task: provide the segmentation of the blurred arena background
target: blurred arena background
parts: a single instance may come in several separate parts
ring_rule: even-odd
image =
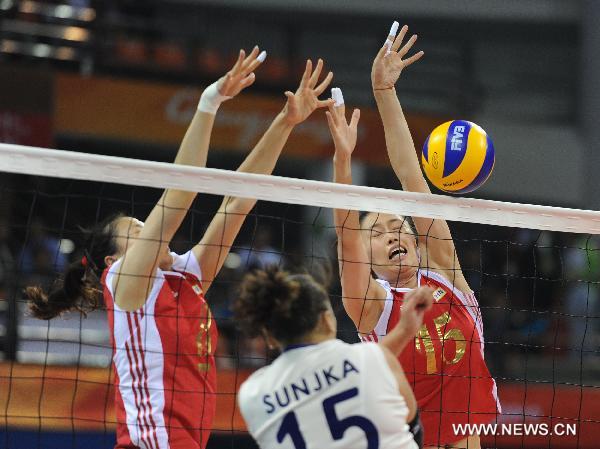
[[[347,104],[362,109],[354,184],[399,189],[386,157],[383,134],[370,89],[370,66],[383,34],[394,19],[407,24],[419,35],[418,48],[425,51],[424,59],[404,73],[396,86],[418,149],[434,126],[451,119],[467,119],[482,125],[493,138],[497,152],[494,174],[472,197],[600,210],[600,128],[596,122],[600,109],[600,2],[596,0],[326,0],[114,0],[31,1],[0,0],[0,142],[171,162],[195,107],[201,89],[230,67],[240,48],[258,44],[270,53],[250,91],[217,114],[208,166],[235,169],[285,101],[282,93],[295,85],[306,58],[322,57],[334,74],[333,85],[343,88]],[[49,324],[26,317],[21,291],[26,284],[47,283],[75,256],[77,241],[74,224],[94,222],[97,207],[79,199],[99,196],[129,209],[134,190],[110,185],[98,193],[96,184],[74,188],[66,181],[0,173],[0,448],[112,447],[114,436],[109,417],[112,405],[108,367],[112,358],[104,312],[95,312],[85,322],[77,317]],[[600,427],[600,241],[597,236],[555,233],[453,224],[460,253],[472,283],[485,286],[480,294],[486,337],[486,360],[498,382],[504,410],[520,422],[526,417],[575,417]],[[237,242],[210,300],[215,316],[227,316],[237,281],[246,269],[271,263],[306,264],[306,258],[335,257],[330,211],[260,202]],[[240,340],[233,325],[222,323],[219,356],[219,388],[224,394],[210,447],[253,447],[233,406],[233,392],[246,372],[265,362],[263,342]],[[322,112],[294,131],[274,174],[307,179],[330,180],[333,145]],[[566,442],[517,437],[488,442],[489,447],[599,447],[592,432],[583,433]],[[218,198],[204,196],[192,219],[178,241],[183,244],[199,234],[218,205]],[[143,216],[155,193],[136,188],[136,214]],[[340,308],[341,338],[356,341],[351,324]],[[95,379],[76,392],[79,378]],[[72,202],[65,222],[66,194]],[[332,295],[339,295],[338,283],[333,283]]]

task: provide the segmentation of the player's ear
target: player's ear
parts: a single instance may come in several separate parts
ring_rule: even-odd
[[[325,334],[330,335],[336,336],[337,332],[337,320],[333,311],[329,308],[328,310],[324,311],[321,315],[322,327]]]
[[[262,329],[262,334],[264,338],[268,348],[271,350],[280,349],[280,346],[273,338],[265,328]]]

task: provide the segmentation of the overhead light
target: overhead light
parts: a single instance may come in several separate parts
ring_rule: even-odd
[[[78,27],[71,26],[66,28],[63,35],[65,39],[73,41],[87,41],[89,36],[88,31],[82,28]]]
[[[73,241],[69,239],[61,239],[60,242],[59,247],[59,251],[64,254],[70,254],[74,251],[75,247],[75,245]]]
[[[17,49],[17,44],[15,41],[9,40],[3,40],[0,44],[0,52],[7,53],[16,53]]]
[[[76,55],[76,51],[72,48],[66,47],[60,47],[56,49],[54,57],[57,59],[62,60],[71,60],[75,59]]]
[[[0,10],[10,10],[14,5],[14,1],[12,0],[0,0]]]
[[[242,259],[241,258],[237,253],[231,252],[230,252],[227,257],[224,263],[225,267],[234,270],[240,267]]]
[[[33,47],[32,51],[32,55],[38,57],[42,58],[46,58],[50,56],[51,54],[51,48],[49,45],[43,44],[35,44]]]
[[[55,17],[60,18],[66,19],[70,19],[73,18],[74,14],[73,8],[69,5],[59,5],[55,7],[54,13]]]

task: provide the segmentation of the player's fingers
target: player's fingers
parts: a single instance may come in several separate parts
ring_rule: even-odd
[[[353,128],[351,129],[356,130],[359,122],[360,116],[360,110],[356,108],[353,112],[352,115],[350,123],[350,128]]]
[[[393,51],[397,51],[400,47],[405,36],[408,30],[408,26],[404,25],[400,31],[400,32],[394,41],[394,42],[391,49]]]
[[[250,68],[256,61],[258,55],[260,51],[258,46],[255,46],[247,57],[245,58],[240,67],[240,73],[243,75],[250,73],[253,69]]]
[[[415,309],[417,313],[423,313],[423,314],[428,311],[432,307],[433,303],[433,299],[431,295],[430,295],[426,298],[424,298],[424,300],[420,302],[416,305]]]
[[[296,98],[295,94],[290,91],[287,91],[284,93],[287,99],[289,109],[290,108],[295,108],[296,106]]]
[[[404,299],[402,306],[402,310],[404,311],[408,311],[410,309],[414,309],[415,305],[417,292],[416,290],[411,290],[405,294]]]
[[[224,94],[228,92],[231,82],[231,76],[230,72],[228,72],[219,81],[217,85],[217,88],[220,94]]]
[[[346,120],[345,109],[345,105],[343,102],[341,105],[335,106],[335,102],[334,104],[334,108],[335,112],[338,116],[338,119],[346,124],[347,124]]]
[[[264,62],[267,56],[267,52],[263,50],[259,55],[249,63],[249,64],[244,70],[245,73],[249,73],[254,71],[258,66]]]
[[[323,59],[319,58],[316,66],[314,71],[311,76],[308,83],[308,87],[313,88],[317,85],[316,84],[320,76],[323,66]]]
[[[425,287],[421,287],[414,291],[418,294],[416,295],[422,296],[424,297],[428,295],[432,295],[434,290],[433,289],[432,287],[428,286],[423,286]]]
[[[410,309],[424,308],[422,306],[426,306],[430,299],[432,300],[433,290],[429,287],[421,287],[407,293],[406,296],[407,302],[406,300],[404,304]]]
[[[385,43],[384,44],[379,50],[374,60],[374,63],[376,63],[385,57],[386,53],[388,52],[390,47]]]
[[[434,290],[428,286],[424,288],[420,289],[419,293],[417,297],[416,305],[416,309],[427,310],[432,306],[433,302],[433,296]]]
[[[397,21],[394,21],[391,27],[385,42],[384,43],[384,47],[386,47],[385,55],[389,54],[390,52],[398,30],[399,24]]]
[[[252,62],[254,62],[259,53],[259,47],[255,45],[250,53],[244,59],[241,65],[241,70],[247,70],[247,69]]]
[[[332,114],[330,111],[327,111],[325,112],[329,128],[332,135],[335,135],[336,133],[337,128],[337,124],[336,124]]]
[[[404,60],[403,60],[405,68],[406,67],[412,64],[420,59],[424,54],[424,52],[423,51],[419,51],[419,52]]]
[[[340,88],[335,87],[331,89],[332,98],[335,102],[334,106],[338,107],[344,104],[344,99],[343,94]]]
[[[414,35],[411,36],[411,37],[403,47],[402,45],[402,47],[398,53],[401,57],[404,57],[409,51],[412,48],[418,37],[415,33]]]
[[[314,89],[315,94],[318,96],[322,94],[329,85],[331,83],[333,76],[333,72],[330,71],[327,75],[325,79],[316,87]]]
[[[333,123],[337,126],[339,123],[339,118],[336,112],[335,104],[335,100],[329,105],[328,106],[328,111],[325,112],[330,116],[330,117]]]
[[[312,71],[312,62],[309,58],[306,63],[305,70],[302,77],[300,84],[300,87],[305,87],[309,81],[310,75]]]
[[[376,63],[380,61],[384,58],[389,51],[391,47],[387,45],[388,40],[383,43],[383,47],[381,47],[377,53],[373,62]]]
[[[232,73],[236,73],[240,68],[244,60],[245,56],[245,51],[242,49],[241,48],[236,61],[236,62],[231,70]]]
[[[347,124],[346,120],[345,113],[344,99],[343,94],[340,88],[331,88],[332,98],[334,102],[333,107],[333,111],[332,111],[338,122],[342,121]]]
[[[254,83],[256,78],[254,73],[252,72],[243,79],[241,83],[243,89],[249,86]]]
[[[333,105],[334,101],[333,99],[326,99],[328,100],[323,100],[317,101],[317,108],[325,108],[331,106],[329,105]]]
[[[395,21],[394,21],[392,25],[388,34],[388,40],[392,41],[393,42],[397,34],[399,26],[399,22]]]

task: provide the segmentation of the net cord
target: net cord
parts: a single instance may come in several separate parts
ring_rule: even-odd
[[[210,194],[249,198],[267,201],[330,208],[339,208],[492,225],[553,231],[590,234],[600,234],[600,212],[585,210],[505,202],[350,185],[319,181],[246,173],[210,168],[201,168],[167,163],[0,143],[0,171],[22,174],[160,188],[176,189]]]

